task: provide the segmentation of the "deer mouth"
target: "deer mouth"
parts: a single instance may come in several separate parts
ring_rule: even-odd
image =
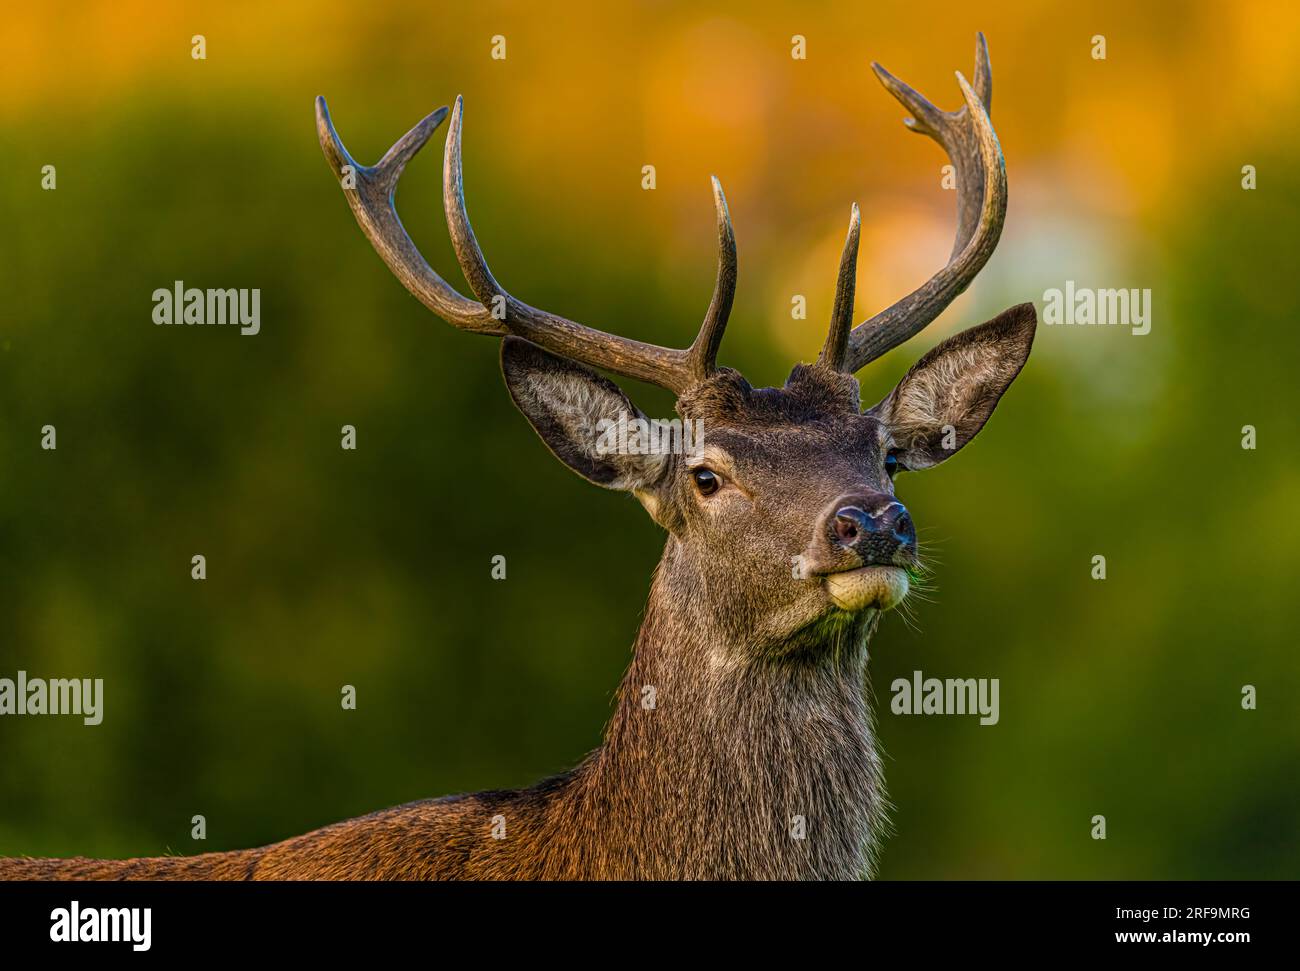
[[[904,568],[890,565],[871,565],[846,571],[829,574],[824,577],[828,594],[835,606],[842,610],[854,613],[870,608],[888,610],[898,605],[908,593],[909,587],[908,573]]]

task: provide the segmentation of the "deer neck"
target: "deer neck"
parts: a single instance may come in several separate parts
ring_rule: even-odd
[[[879,758],[875,750],[866,681],[867,642],[876,622],[874,615],[808,628],[759,652],[741,636],[727,632],[700,595],[688,596],[670,545],[656,574],[632,663],[624,679],[604,743],[583,769],[584,802],[602,815],[588,831],[604,842],[604,859],[627,859],[629,875],[650,877],[751,878],[858,878],[871,873],[876,835],[883,823],[884,795]]]

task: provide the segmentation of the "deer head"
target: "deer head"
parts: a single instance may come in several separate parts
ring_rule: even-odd
[[[852,322],[860,213],[853,206],[826,339],[814,362],[796,365],[782,388],[754,388],[741,374],[716,362],[737,279],[735,240],[722,187],[713,179],[719,255],[715,289],[698,335],[687,349],[658,346],[593,329],[523,303],[503,288],[488,267],[467,215],[461,160],[463,101],[452,108],[444,158],[444,208],[456,256],[474,298],[461,295],[425,262],[397,217],[393,194],[403,169],[449,113],[444,107],[425,118],[371,168],[352,161],[319,98],[316,118],[322,146],[361,228],[393,273],[430,310],[459,329],[503,338],[501,360],[509,394],[555,457],[598,486],[632,493],[669,535],[633,660],[603,747],[574,773],[590,790],[557,803],[557,840],[584,833],[592,840],[562,865],[552,853],[536,872],[575,875],[591,872],[575,861],[604,860],[603,875],[853,875],[868,872],[883,800],[863,689],[866,643],[879,615],[904,599],[917,555],[916,527],[894,489],[897,474],[936,466],[977,434],[1028,357],[1037,318],[1027,303],[944,341],[923,356],[885,399],[863,410],[855,372],[923,329],[966,288],[991,255],[1002,230],[1007,194],[1004,160],[988,116],[992,79],[983,35],[978,40],[973,86],[957,73],[963,105],[944,112],[879,66],[872,65],[883,86],[909,110],[908,127],[939,142],[955,167],[959,198],[956,240],[948,263],[915,291],[855,327]],[[703,447],[680,453],[636,454],[601,447],[601,429],[625,416],[645,419],[623,391],[595,368],[672,390],[679,416],[703,427]],[[840,805],[818,850],[792,855],[772,821],[805,805]],[[648,721],[636,705],[644,685],[671,686],[676,704]],[[701,820],[716,819],[724,806],[743,819],[721,850]],[[583,805],[600,807],[599,826],[580,816]]]
[[[415,296],[443,319],[464,330],[503,337],[502,366],[511,397],[556,457],[592,483],[633,493],[671,537],[664,568],[686,605],[707,596],[699,621],[716,630],[718,644],[763,654],[824,619],[837,623],[897,604],[905,596],[916,555],[916,527],[893,489],[897,473],[927,469],[955,453],[978,432],[1027,358],[1036,324],[1032,304],[1021,305],[941,343],[921,359],[884,400],[863,411],[854,372],[920,331],[966,288],[988,259],[1000,235],[1006,207],[1006,176],[1001,150],[990,122],[991,75],[984,37],[979,35],[973,87],[957,73],[964,104],[955,112],[942,111],[876,64],[872,67],[883,84],[911,113],[907,126],[940,142],[956,169],[959,223],[950,261],[922,286],[856,327],[852,326],[860,212],[854,204],[840,266],[828,336],[814,363],[796,365],[783,388],[753,388],[738,372],[715,364],[738,278],[735,239],[720,182],[712,179],[720,251],[715,290],[697,337],[688,349],[660,347],[593,329],[527,305],[506,291],[489,270],[466,213],[461,157],[463,100],[453,107],[444,160],[444,206],[455,253],[475,299],[464,298],[424,261],[395,213],[394,193],[401,172],[449,113],[441,108],[421,121],[373,167],[358,166],[341,144],[322,98],[316,104],[322,149],[336,173],[354,176],[344,192],[363,231],[392,271]],[[642,414],[618,387],[591,367],[659,385],[676,393],[679,416],[702,423],[705,447],[695,454],[617,454],[598,448],[601,424]]]

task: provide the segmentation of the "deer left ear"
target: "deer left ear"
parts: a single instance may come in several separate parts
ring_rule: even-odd
[[[1031,348],[1037,320],[1034,305],[1027,303],[1009,309],[988,322],[959,333],[937,345],[912,367],[888,397],[866,412],[883,422],[893,444],[892,451],[905,469],[918,470],[939,464],[969,442],[988,420],[1000,398],[1023,367]]]
[[[502,343],[501,360],[504,377],[512,399],[554,455],[575,472],[597,485],[622,492],[651,488],[667,471],[670,456],[663,454],[640,454],[620,448],[619,423],[646,418],[612,381],[567,358],[555,355],[522,338],[507,336]]]

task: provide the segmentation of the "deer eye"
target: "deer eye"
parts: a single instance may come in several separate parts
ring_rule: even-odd
[[[900,469],[900,464],[896,455],[891,452],[886,455],[884,462],[884,471],[891,480]]]
[[[708,468],[701,467],[692,470],[692,477],[696,487],[701,495],[707,496],[716,492],[722,483],[720,477]]]

